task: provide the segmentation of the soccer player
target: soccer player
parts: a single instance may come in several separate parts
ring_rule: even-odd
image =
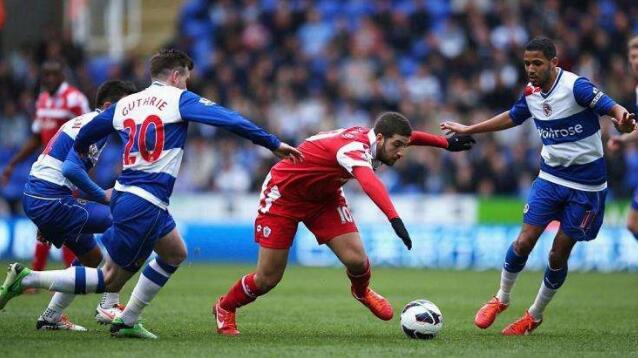
[[[69,248],[78,259],[73,264],[81,264],[88,267],[97,267],[102,260],[102,254],[93,236],[94,233],[102,233],[112,225],[112,219],[108,205],[111,193],[103,190],[89,178],[87,172],[96,162],[106,140],[92,146],[86,159],[79,165],[66,157],[78,157],[72,147],[76,136],[80,129],[100,113],[121,98],[135,92],[133,84],[120,81],[107,81],[98,88],[96,99],[97,109],[66,122],[51,139],[44,151],[33,165],[23,195],[23,205],[25,213],[37,226],[39,240],[58,247],[64,245]],[[47,310],[37,319],[36,328],[40,330],[60,330],[87,331],[84,327],[74,324],[63,314],[63,310],[71,303],[74,297],[72,293],[58,293],[53,296]],[[115,315],[120,312],[119,303],[119,293],[105,293],[101,302],[97,307],[96,320],[103,323],[110,323]],[[91,201],[74,198],[72,192],[77,188],[81,189]]]
[[[213,308],[219,335],[238,335],[235,316],[238,307],[251,303],[259,296],[264,295],[279,283],[284,273],[289,252],[299,223],[303,223],[315,236],[319,244],[326,244],[346,267],[346,273],[352,284],[351,294],[381,320],[390,320],[393,316],[393,309],[388,301],[369,287],[371,275],[370,265],[354,220],[349,210],[342,187],[349,179],[356,179],[364,191],[386,216],[395,232],[409,250],[412,245],[409,234],[391,201],[385,187],[373,171],[382,164],[392,165],[403,156],[408,145],[433,145],[453,151],[470,149],[474,141],[470,136],[447,138],[426,133],[413,131],[408,120],[398,112],[388,112],[380,115],[372,128],[356,127],[323,133],[308,138],[298,147],[305,157],[303,163],[296,164],[289,160],[282,161],[273,166],[263,184],[257,218],[255,222],[255,239],[260,246],[256,272],[245,275],[232,286],[226,294],[218,299]]]
[[[638,241],[638,186],[634,191],[630,208],[627,220],[627,228],[634,236]],[[607,144],[608,149],[613,152],[618,150],[625,144],[638,141],[638,131],[634,131],[634,132],[618,135],[611,136],[608,141]],[[632,71],[634,75],[638,75],[638,37],[633,37],[628,43],[628,60]],[[636,97],[636,108],[638,108],[638,84],[635,89]]]
[[[66,82],[63,72],[63,64],[57,60],[48,60],[41,66],[41,81],[44,90],[39,95],[36,102],[36,117],[32,125],[33,134],[23,146],[20,151],[13,156],[3,170],[0,176],[0,184],[6,185],[17,164],[26,159],[42,146],[46,146],[51,139],[65,122],[90,111],[87,98],[76,88]],[[47,258],[51,247],[45,243],[37,241],[32,266],[33,270],[43,270],[46,266]],[[63,247],[62,251],[64,263],[69,266],[74,258],[71,250]]]
[[[77,135],[74,147],[80,155],[86,156],[91,144],[112,133],[118,133],[125,144],[123,156],[123,169],[115,184],[110,204],[114,224],[102,235],[102,241],[109,255],[103,268],[76,267],[57,271],[32,271],[17,263],[12,264],[0,292],[0,310],[12,298],[20,294],[23,288],[36,287],[67,293],[116,292],[139,270],[154,250],[158,256],[150,261],[143,271],[122,314],[113,320],[111,334],[117,337],[158,338],[139,323],[140,313],[157,294],[187,255],[185,245],[168,210],[169,201],[181,161],[189,122],[198,122],[227,129],[273,151],[275,155],[295,161],[302,160],[301,153],[240,115],[186,90],[186,84],[193,66],[192,60],[180,50],[164,49],[150,59],[151,84],[148,88],[122,99],[84,126]]]
[[[477,124],[467,126],[452,122],[442,122],[441,128],[457,134],[469,134],[491,132],[511,128],[533,118],[543,144],[539,174],[533,183],[524,212],[523,224],[519,235],[507,251],[501,277],[500,289],[494,297],[477,312],[474,323],[482,330],[492,325],[497,315],[509,307],[511,290],[531,251],[548,224],[553,220],[560,221],[560,228],[554,239],[543,281],[533,304],[520,319],[509,325],[501,332],[506,335],[528,335],[542,323],[544,310],[565,280],[568,271],[567,264],[572,249],[577,242],[595,239],[603,221],[605,199],[607,191],[606,173],[599,121],[599,115],[609,115],[614,125],[619,131],[627,133],[635,130],[635,115],[616,103],[588,80],[558,67],[558,60],[554,43],[548,38],[541,37],[531,40],[526,46],[523,59],[529,82],[523,94],[510,110]]]

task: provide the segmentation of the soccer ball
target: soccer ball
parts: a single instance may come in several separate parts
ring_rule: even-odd
[[[401,327],[403,331],[408,337],[416,339],[431,339],[435,337],[441,329],[443,325],[443,317],[439,308],[433,303],[424,299],[415,300],[407,304],[402,311],[401,316]]]

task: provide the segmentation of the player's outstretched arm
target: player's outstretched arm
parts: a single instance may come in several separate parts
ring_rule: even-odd
[[[390,221],[395,232],[410,251],[412,244],[411,239],[408,232],[398,214],[383,183],[379,179],[371,168],[366,166],[354,166],[352,172],[352,174],[359,183],[364,191],[376,205],[377,205]]]
[[[420,131],[412,131],[410,139],[409,145],[414,146],[428,146],[442,148],[453,152],[470,150],[472,146],[476,142],[473,137],[466,135],[455,135],[450,137],[446,137],[441,135],[436,135]]]
[[[216,104],[189,91],[184,91],[180,98],[179,110],[183,120],[197,122],[224,128],[240,136],[250,140],[254,143],[265,147],[276,153],[280,148],[281,142],[275,135],[271,134],[236,112]],[[289,148],[284,147],[283,152],[289,152]]]
[[[111,105],[107,110],[99,114],[81,128],[75,139],[74,148],[81,157],[88,152],[90,145],[95,143],[112,133],[116,131],[113,125],[113,119],[116,107],[116,105]]]
[[[506,111],[487,120],[473,125],[464,125],[459,123],[446,121],[440,124],[440,128],[448,134],[463,135],[467,135],[491,132],[512,128],[518,124],[513,121],[513,119],[510,115],[510,111]]]
[[[608,113],[614,125],[618,131],[624,133],[628,134],[634,132],[636,128],[636,123],[635,119],[636,117],[634,113],[630,113],[622,106],[618,104],[614,104],[614,105]]]
[[[62,165],[62,174],[68,179],[77,187],[83,191],[89,198],[86,199],[107,204],[108,200],[106,193],[101,187],[91,180],[88,174],[89,165],[83,161],[75,150],[72,147]]]

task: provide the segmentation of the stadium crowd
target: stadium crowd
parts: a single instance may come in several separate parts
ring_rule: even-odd
[[[358,125],[370,126],[376,115],[387,110],[399,111],[408,117],[416,129],[439,133],[438,123],[448,120],[472,123],[509,108],[520,95],[526,81],[521,58],[526,41],[541,34],[556,39],[561,67],[589,78],[629,109],[635,109],[636,83],[626,64],[626,41],[638,32],[638,4],[631,1],[587,0],[564,2],[559,1],[421,0],[366,1],[189,0],[182,6],[174,40],[165,45],[186,50],[197,63],[190,87],[210,99],[238,111],[293,144],[318,131]],[[415,149],[392,170],[382,169],[381,176],[392,193],[477,193],[484,196],[501,195],[525,196],[539,165],[540,141],[530,120],[525,125],[492,136],[480,135],[473,151],[460,153]],[[129,79],[141,89],[148,85],[148,70],[143,58],[130,55],[120,61],[88,57],[82,49],[63,36],[53,36],[37,44],[26,44],[21,49],[4,55],[0,62],[0,168],[28,137],[36,96],[39,89],[39,65],[47,58],[63,58],[67,65],[66,77],[92,100],[99,81],[110,78]],[[176,191],[214,191],[227,193],[257,191],[272,162],[270,154],[214,128],[193,125]],[[624,151],[608,157],[610,195],[625,198],[638,183],[638,146],[628,146]],[[106,187],[114,181],[121,156],[117,143],[108,148],[96,173],[97,182]],[[23,163],[10,184],[0,191],[10,203],[18,200],[30,163]],[[611,128],[609,121],[602,120],[605,135]]]

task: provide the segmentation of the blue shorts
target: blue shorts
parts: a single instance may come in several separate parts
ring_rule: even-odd
[[[631,208],[634,210],[638,211],[638,186],[634,191],[632,198],[631,204]]]
[[[102,233],[112,225],[112,218],[108,206],[94,202],[88,201],[67,196],[55,199],[43,198],[37,198],[27,194],[23,194],[23,206],[25,213],[35,224],[45,239],[58,248],[64,245],[70,248],[76,256],[81,256],[95,248],[96,242],[93,236],[94,233]]]
[[[577,241],[587,241],[595,239],[602,225],[604,215],[605,201],[607,189],[596,192],[580,191],[550,182],[537,177],[533,182],[524,211],[524,222],[531,225],[544,227],[554,219],[561,223],[560,227],[568,236]]]
[[[169,212],[133,194],[114,190],[111,199],[111,209],[113,217],[113,225],[102,235],[102,241],[112,260],[122,268],[131,272],[138,271],[150,255],[157,241],[172,231],[177,226]]]

